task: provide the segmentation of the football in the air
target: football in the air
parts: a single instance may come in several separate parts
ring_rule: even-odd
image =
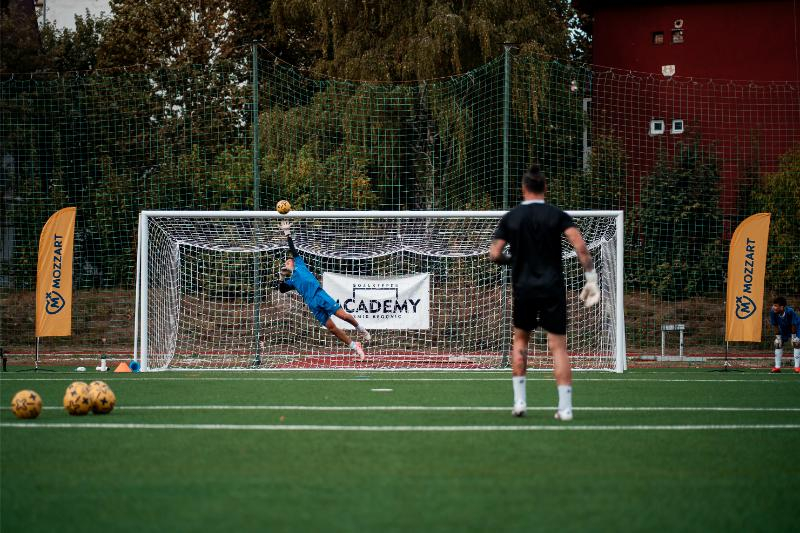
[[[89,395],[91,403],[91,410],[96,414],[106,414],[112,411],[116,402],[116,398],[114,393],[107,384],[101,381],[93,381],[89,386]]]
[[[17,418],[24,419],[30,419],[38,417],[42,409],[42,400],[37,392],[30,390],[21,390],[14,395],[11,404],[12,411]]]
[[[63,401],[64,408],[71,415],[85,415],[90,411],[92,407],[89,390],[89,386],[84,382],[74,382],[67,387]]]
[[[276,210],[281,214],[287,214],[291,209],[291,204],[286,200],[281,200],[277,203],[276,208]]]

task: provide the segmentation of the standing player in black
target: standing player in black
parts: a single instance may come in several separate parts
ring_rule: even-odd
[[[530,332],[540,326],[547,331],[548,346],[554,357],[554,372],[559,394],[559,404],[555,419],[567,421],[572,419],[572,375],[566,345],[566,295],[561,254],[561,239],[563,234],[574,248],[585,273],[586,283],[579,297],[588,308],[599,302],[600,294],[592,259],[582,236],[569,214],[545,202],[546,178],[536,165],[524,173],[522,180],[523,202],[509,211],[499,222],[489,253],[492,262],[512,265],[513,297],[513,319],[512,378],[514,393],[513,416],[524,416],[526,411],[525,379],[527,366],[527,355]]]

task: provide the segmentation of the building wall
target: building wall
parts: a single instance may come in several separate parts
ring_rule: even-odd
[[[695,138],[718,157],[722,176],[721,206],[725,212],[734,212],[743,187],[751,184],[755,176],[776,170],[781,156],[798,143],[800,136],[800,83],[797,46],[800,31],[794,0],[732,1],[661,1],[652,3],[598,0],[587,4],[594,13],[592,112],[593,135],[612,135],[628,154],[627,175],[634,188],[660,157],[672,154],[678,142],[692,142]],[[676,20],[682,20],[683,43],[673,44],[671,39]],[[662,135],[650,134],[650,121],[662,119],[667,127]],[[671,128],[674,119],[683,120],[684,132],[676,135]],[[675,76],[662,75],[662,65],[675,65]],[[663,32],[664,44],[653,45],[653,32]]]
[[[595,2],[593,42],[593,64],[621,68],[651,73],[661,73],[661,65],[675,64],[677,76],[763,81],[778,80],[800,80],[800,65],[798,58],[798,41],[800,30],[796,3],[792,0],[761,0],[721,2],[710,1],[682,2],[655,2],[648,6],[635,3]],[[682,20],[683,44],[674,44],[670,41],[676,20]],[[664,44],[654,46],[652,33],[659,31],[663,32]]]

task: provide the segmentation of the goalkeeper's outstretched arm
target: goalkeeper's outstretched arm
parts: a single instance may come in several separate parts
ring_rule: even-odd
[[[293,242],[291,235],[291,225],[288,219],[280,222],[280,228],[283,232],[287,238],[288,247],[293,257],[298,257],[299,253],[296,248]]]

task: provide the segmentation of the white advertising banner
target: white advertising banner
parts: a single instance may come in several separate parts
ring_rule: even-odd
[[[367,329],[429,329],[429,300],[430,290],[429,273],[406,276],[381,278],[365,277],[355,277],[325,272],[323,276],[322,288],[362,325]],[[333,316],[334,322],[341,328],[353,329],[350,324]]]

